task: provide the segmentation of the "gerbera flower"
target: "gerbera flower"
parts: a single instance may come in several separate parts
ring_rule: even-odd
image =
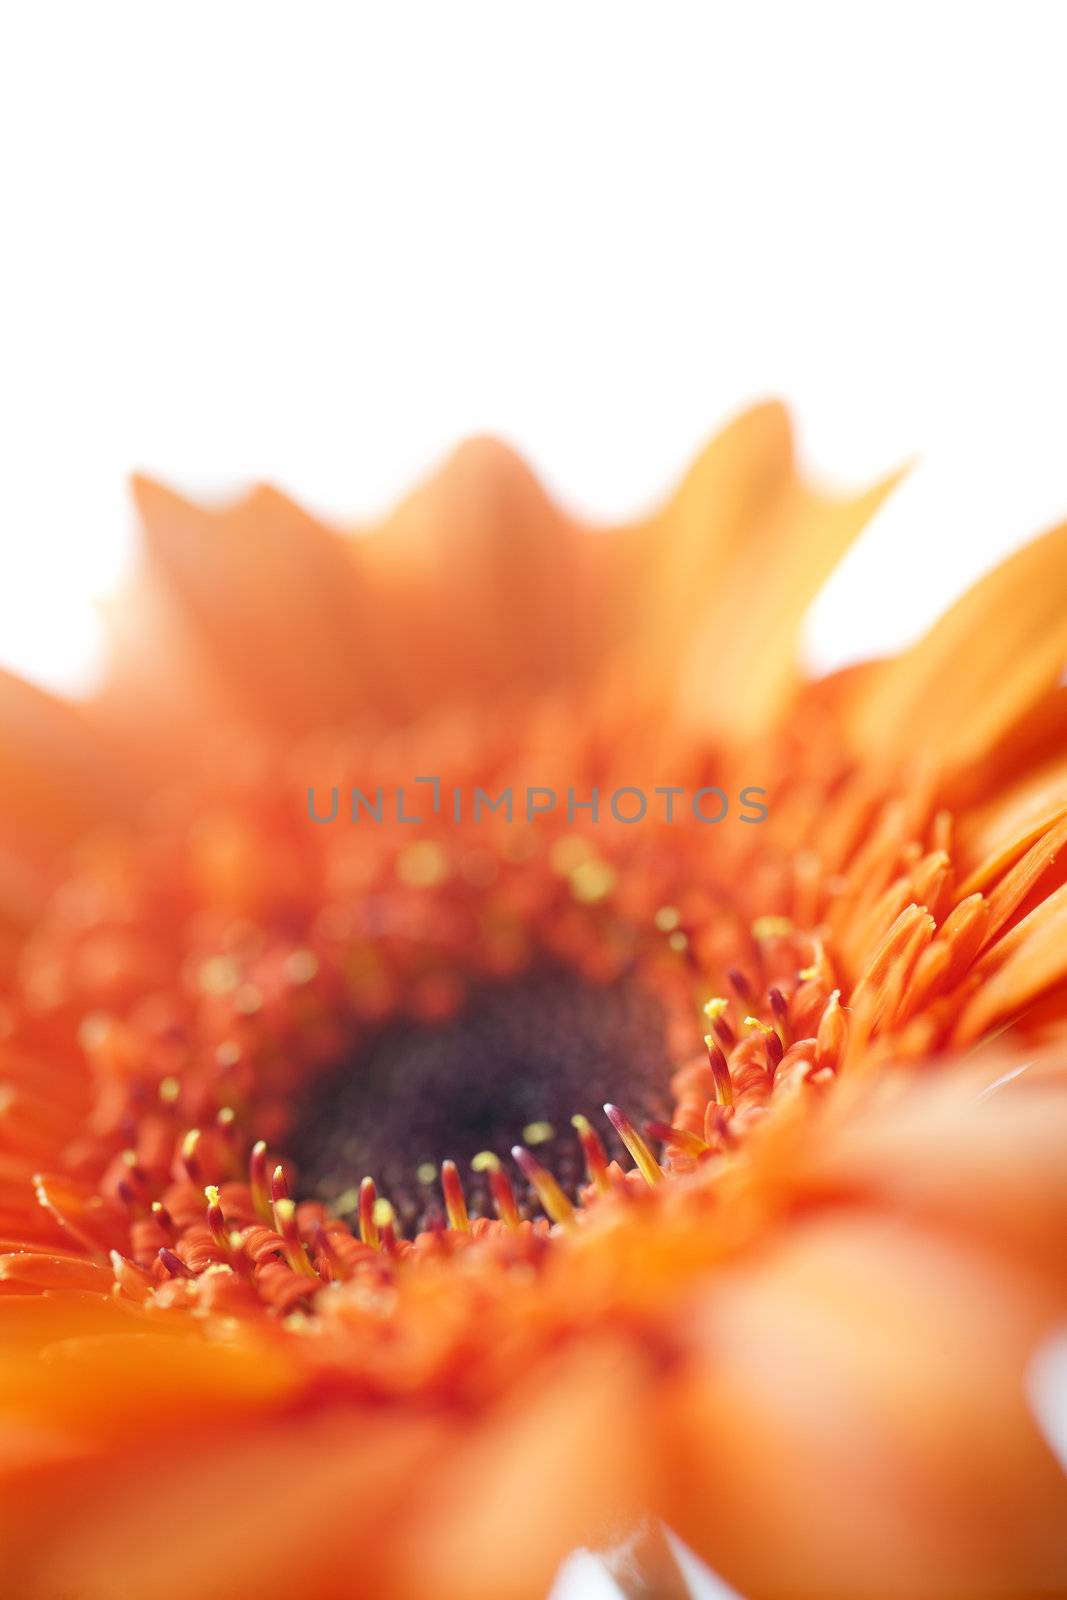
[[[113,673],[95,702],[77,709],[5,684],[3,1152],[0,1168],[5,1591],[35,1600],[274,1596],[541,1597],[574,1547],[630,1550],[629,1588],[680,1593],[663,1526],[748,1597],[1009,1596],[1067,1593],[1067,1484],[1027,1399],[1032,1358],[1065,1315],[1067,922],[1067,700],[1056,682],[1067,654],[1067,528],[1048,534],[986,578],[901,657],[805,685],[796,679],[797,627],[812,594],[886,491],[832,501],[799,482],[783,412],[764,406],[727,429],[656,517],[610,534],[575,525],[500,445],[470,444],[381,527],[355,540],[324,528],[269,489],[217,512],[140,483],[145,567],[113,618]]]

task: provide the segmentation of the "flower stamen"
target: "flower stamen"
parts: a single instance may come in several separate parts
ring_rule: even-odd
[[[607,1102],[604,1106],[604,1111],[635,1162],[642,1175],[650,1186],[654,1186],[663,1181],[664,1175],[650,1148],[627,1116],[616,1106]]]
[[[532,1153],[519,1144],[512,1148],[511,1154],[524,1177],[536,1194],[539,1201],[551,1221],[563,1227],[573,1226],[575,1217],[574,1207],[554,1176],[536,1160]]]
[[[577,1132],[583,1152],[588,1179],[598,1193],[604,1194],[610,1191],[611,1185],[608,1157],[600,1137],[584,1115],[576,1114],[570,1121]]]
[[[465,1196],[455,1161],[447,1159],[441,1163],[441,1186],[450,1227],[457,1232],[470,1232],[470,1223]]]

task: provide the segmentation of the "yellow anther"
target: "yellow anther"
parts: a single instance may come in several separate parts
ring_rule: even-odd
[[[757,1030],[765,1034],[775,1033],[777,1031],[772,1025],[767,1023],[759,1018],[754,1016],[746,1016],[743,1020],[744,1026]]]
[[[526,1125],[522,1132],[523,1143],[536,1145],[547,1142],[555,1136],[555,1129],[551,1123],[542,1120],[532,1122]]]
[[[423,839],[406,846],[399,854],[396,861],[396,874],[401,883],[411,888],[432,888],[445,881],[449,871],[449,861],[445,849],[434,840]]]
[[[616,886],[617,875],[613,867],[600,859],[592,858],[580,863],[570,874],[571,895],[581,904],[594,904],[606,898]]]
[[[231,956],[221,955],[209,958],[200,964],[198,975],[199,986],[207,993],[218,996],[232,992],[237,988],[240,981],[240,973],[237,963]]]

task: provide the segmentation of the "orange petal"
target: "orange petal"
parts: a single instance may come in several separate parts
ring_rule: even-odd
[[[994,883],[1019,861],[1031,847],[1057,827],[1067,816],[1067,801],[1058,801],[1039,811],[1035,819],[1007,826],[999,813],[995,813],[984,832],[977,837],[985,849],[981,861],[959,887],[956,899],[962,900]]]
[[[135,502],[145,530],[148,558],[166,593],[177,602],[190,635],[221,680],[248,713],[291,730],[332,723],[350,711],[370,673],[362,646],[366,606],[358,584],[354,542],[330,531],[275,490],[262,486],[224,509],[202,509],[160,485],[140,477],[134,481]]]
[[[77,1594],[80,1600],[184,1600],[194,1595],[217,1600],[256,1596],[260,1600],[291,1600],[299,1594],[334,1600],[357,1593],[402,1600],[387,1571],[402,1549],[404,1522],[415,1487],[428,1479],[442,1430],[440,1424],[419,1416],[385,1417],[340,1406],[284,1421],[266,1419],[251,1428],[207,1412],[191,1417],[189,1435],[158,1450],[149,1428],[129,1449],[104,1460],[71,1467],[20,1490],[18,1523],[9,1542],[7,1574],[13,1591],[30,1600]]]
[[[958,1045],[973,1042],[998,1021],[1016,1016],[1028,1004],[1067,976],[1067,885],[1061,885],[993,946],[979,964],[983,983],[961,1013],[953,1039]]]
[[[699,1333],[694,1359],[664,1409],[669,1434],[667,1515],[681,1534],[738,1592],[775,1600],[818,1595],[821,1600],[915,1600],[934,1595],[968,1595],[972,1600],[1060,1591],[1067,1582],[1067,1546],[1051,1534],[1067,1518],[1067,1483],[1038,1434],[1022,1391],[1027,1362],[1049,1320],[1050,1308],[998,1264],[891,1219],[846,1213],[805,1223],[751,1268],[725,1274],[691,1324]]]
[[[740,737],[760,732],[780,707],[796,680],[798,632],[804,613],[828,574],[897,481],[897,474],[855,499],[833,498],[813,491],[798,477],[791,427],[783,406],[767,403],[740,416],[709,445],[665,510],[649,524],[640,605],[645,617],[647,669],[657,679],[680,668],[680,703],[684,714],[696,725]]]
[[[409,1532],[403,1556],[401,1590],[407,1600],[533,1600],[544,1595],[561,1560],[575,1546],[601,1547],[633,1528],[648,1501],[647,1476],[650,1461],[639,1443],[649,1424],[642,1414],[643,1366],[635,1352],[609,1336],[562,1352],[508,1398],[498,1413],[454,1443],[448,1459],[425,1490],[417,1522]],[[630,1450],[612,1450],[609,1440],[622,1428],[636,1441]]]
[[[585,546],[592,539],[558,510],[524,462],[504,444],[490,438],[474,438],[461,445],[437,472],[403,502],[369,540],[368,558],[393,588],[393,674],[404,682],[414,708],[424,712],[428,684],[439,698],[458,690],[493,697],[520,689],[545,689],[575,676],[599,627],[595,597],[588,591]]]
[[[852,707],[851,731],[862,753],[926,754],[946,770],[977,760],[1055,684],[1067,657],[1067,524],[1019,550],[970,589],[913,648],[879,669]]]
[[[80,710],[0,670],[0,913],[18,921],[34,911],[62,864],[58,854],[81,833],[102,822],[122,819],[129,811],[129,798],[115,750],[95,733]]]

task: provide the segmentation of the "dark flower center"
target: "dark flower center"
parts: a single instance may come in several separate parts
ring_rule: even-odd
[[[512,1145],[529,1143],[572,1197],[584,1178],[580,1147],[569,1119],[579,1111],[601,1126],[610,1155],[623,1154],[600,1111],[604,1101],[618,1101],[636,1123],[668,1114],[670,1069],[662,1010],[656,998],[633,979],[598,986],[565,969],[548,968],[477,987],[456,1017],[432,1026],[401,1019],[381,1028],[348,1059],[317,1081],[307,1093],[288,1144],[297,1163],[303,1192],[324,1200],[346,1215],[354,1211],[359,1180],[368,1175],[393,1205],[405,1234],[443,1215],[438,1177],[441,1161],[450,1157],[460,1167],[472,1215],[492,1215],[486,1179],[469,1165],[484,1150],[509,1163]]]

